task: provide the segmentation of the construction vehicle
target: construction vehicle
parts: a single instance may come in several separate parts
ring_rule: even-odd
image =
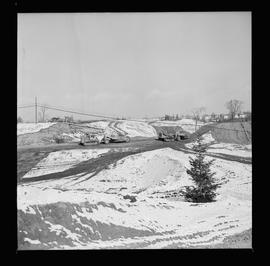
[[[98,136],[99,135],[86,133],[80,137],[80,141],[79,144],[81,145],[85,145],[85,143],[98,143],[96,144],[100,143],[100,139],[99,141],[100,137],[99,139]]]
[[[113,143],[121,143],[130,142],[130,137],[125,135],[118,135],[116,136],[104,136],[100,143],[104,144]]]
[[[187,139],[191,136],[190,135],[188,132],[184,131],[182,127],[178,126],[152,126],[154,127],[156,131],[158,136],[158,140],[165,141],[179,141]]]
[[[165,142],[172,141],[179,141],[184,140],[189,138],[187,134],[183,132],[175,132],[174,134],[170,133],[172,134],[161,132],[159,132],[158,136],[158,140],[165,141]]]
[[[94,134],[84,133],[86,134],[82,135],[79,143],[80,145],[84,145],[87,143],[105,144],[112,143],[119,143],[130,142],[130,137],[129,137],[125,135],[113,135],[109,136],[105,134]]]

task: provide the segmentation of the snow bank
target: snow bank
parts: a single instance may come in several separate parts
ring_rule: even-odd
[[[221,143],[223,142],[217,143],[217,142],[213,137],[211,131],[207,133],[202,135],[202,143],[205,144],[209,145],[207,151],[207,152],[211,153],[220,154],[225,154],[235,156],[252,158],[252,144],[246,145],[230,143]],[[195,141],[184,145],[188,148],[192,149],[195,144]]]
[[[128,121],[121,121],[117,126],[117,127],[125,132],[126,132],[129,137],[138,137],[136,136],[145,137],[156,137],[157,135],[156,130],[150,125],[144,122]]]
[[[102,154],[107,153],[110,149],[95,149],[87,150],[77,149],[72,150],[66,150],[58,151],[50,153],[47,157],[42,160],[33,168],[25,175],[24,174],[23,178],[32,178],[38,176],[64,171],[68,169],[81,162],[86,161],[90,159],[99,157]]]
[[[213,137],[211,131],[207,132],[207,133],[202,135],[201,138],[202,139],[201,143],[206,145],[207,144],[216,143],[216,141]],[[194,142],[191,142],[187,144],[185,144],[186,147],[192,149],[196,142],[197,141],[192,141]]]
[[[47,123],[18,123],[17,126],[17,135],[21,135],[24,134],[37,132],[41,130],[49,127],[57,123],[53,123],[49,122]]]
[[[186,172],[186,167],[189,167],[189,154],[167,148],[131,155],[123,159],[88,180],[89,173],[65,178],[56,181],[46,181],[39,183],[19,185],[17,195],[18,209],[29,215],[40,215],[42,205],[60,202],[67,202],[80,205],[74,208],[72,212],[71,224],[77,224],[66,228],[65,224],[58,224],[49,219],[51,231],[59,234],[63,232],[72,238],[74,248],[156,248],[167,247],[171,245],[186,246],[193,246],[220,243],[225,237],[251,228],[251,165],[220,159],[216,159],[212,169],[216,174],[217,180],[223,184],[218,190],[217,201],[212,203],[196,204],[185,202],[181,199],[175,200],[164,198],[167,192],[180,189],[192,183]],[[136,197],[136,202],[131,203],[123,198],[124,195],[132,195]],[[62,245],[52,244],[56,248],[71,248],[70,245]],[[43,223],[47,218],[42,218]],[[129,232],[134,232],[132,237]],[[37,235],[36,240],[41,240]],[[116,234],[120,232],[121,237]],[[95,238],[91,239],[93,233]],[[87,207],[90,203],[92,207]]]

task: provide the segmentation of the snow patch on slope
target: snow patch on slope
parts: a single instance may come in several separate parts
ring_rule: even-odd
[[[33,168],[29,172],[22,177],[25,178],[30,178],[43,175],[48,174],[65,171],[66,170],[81,162],[89,160],[93,158],[97,158],[102,154],[107,153],[110,149],[95,149],[87,150],[77,149],[72,150],[66,150],[58,151],[50,153],[47,157],[42,160]]]
[[[84,174],[59,180],[57,184],[52,181],[45,181],[41,183],[18,185],[18,209],[27,212],[31,206],[60,202],[66,202],[82,204],[86,202],[95,206],[91,211],[81,205],[81,210],[72,214],[73,221],[80,222],[83,228],[93,228],[85,221],[93,221],[98,234],[103,235],[102,229],[98,229],[98,224],[105,224],[113,230],[114,226],[121,226],[130,230],[134,229],[149,232],[154,235],[143,236],[125,237],[124,230],[120,239],[119,237],[109,240],[95,239],[84,242],[79,235],[83,236],[83,232],[73,230],[69,228],[66,234],[73,238],[74,248],[119,248],[124,247],[155,248],[166,247],[173,244],[182,246],[214,244],[222,241],[226,236],[241,232],[251,227],[251,165],[219,159],[215,159],[212,170],[216,173],[217,180],[222,183],[216,202],[201,204],[194,204],[186,202],[182,199],[174,200],[161,197],[167,191],[179,189],[192,183],[184,168],[189,167],[188,159],[191,155],[168,148],[128,156],[90,179]],[[132,203],[122,198],[126,193],[136,196],[137,201]],[[51,230],[65,231],[61,226],[51,226]],[[60,246],[56,244],[55,248],[72,248],[69,246]],[[63,190],[58,190],[60,185]],[[37,210],[31,208],[31,212]],[[75,182],[80,181],[76,186]]]
[[[20,135],[30,133],[34,133],[40,131],[42,129],[48,128],[49,127],[57,123],[53,123],[49,122],[47,123],[18,123],[17,126],[17,135]]]
[[[217,143],[217,142],[213,137],[211,133],[211,131],[210,131],[200,137],[202,137],[202,144],[204,144],[208,145],[207,152],[217,154],[225,154],[235,156],[251,158],[252,156],[252,145],[250,144],[246,145],[230,143]],[[192,142],[184,145],[188,148],[192,149],[197,141]]]
[[[201,138],[202,139],[201,143],[205,145],[207,144],[216,143],[216,141],[213,137],[211,133],[211,131],[207,132],[207,133],[202,135]],[[196,143],[196,141],[192,141],[194,142],[191,142],[187,144],[185,144],[186,147],[192,149]]]
[[[219,143],[211,145],[210,145],[208,150],[206,151],[213,153],[221,154],[225,154],[242,157],[246,157],[251,158],[252,156],[252,148],[250,144],[249,145],[245,145],[228,143]]]
[[[121,121],[117,126],[122,130],[126,132],[128,136],[133,137],[138,137],[136,136],[145,137],[153,137],[157,136],[156,130],[151,126],[144,122],[128,121]]]

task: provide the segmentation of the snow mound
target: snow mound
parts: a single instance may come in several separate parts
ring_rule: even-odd
[[[75,149],[73,150],[66,150],[58,151],[50,153],[47,157],[42,160],[33,168],[25,175],[24,174],[23,178],[31,178],[43,175],[48,174],[65,171],[66,170],[81,162],[89,160],[98,157],[102,154],[107,153],[110,149],[95,149],[89,150]]]
[[[57,123],[47,122],[49,123],[18,123],[17,126],[17,135],[21,135],[24,134],[37,132],[41,130],[49,127]]]
[[[156,131],[153,127],[148,124],[144,122],[128,121],[122,121],[116,126],[120,129],[127,133],[128,136],[133,137],[139,137],[137,136],[144,137],[156,137],[157,135]]]
[[[202,135],[201,138],[202,139],[201,143],[205,145],[210,145],[208,144],[216,143],[216,141],[213,137],[211,131],[207,132],[207,133]],[[194,142],[191,142],[187,144],[185,144],[186,147],[192,149],[194,146],[196,142],[197,141],[192,141]]]
[[[186,176],[185,167],[188,163],[185,156],[181,153],[176,152],[169,148],[146,152],[128,156],[123,159],[118,161],[116,165],[111,165],[109,169],[103,171],[90,179],[87,179],[87,176],[82,176],[74,182],[69,182],[69,188],[77,189],[84,188],[91,188],[98,192],[111,193],[139,193],[144,192],[147,194],[152,193],[155,191],[165,191],[169,189],[176,189],[177,186],[189,183]]]

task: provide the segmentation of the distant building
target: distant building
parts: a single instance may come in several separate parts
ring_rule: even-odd
[[[73,117],[71,116],[65,116],[64,121],[67,122],[73,122]]]
[[[167,113],[164,117],[164,120],[173,121],[179,120],[180,119],[178,114],[176,115],[167,115]]]
[[[62,119],[58,117],[54,117],[52,118],[51,118],[50,122],[63,122],[63,119]]]
[[[203,121],[205,122],[209,122],[211,118],[211,116],[209,115],[204,115],[202,118]]]

